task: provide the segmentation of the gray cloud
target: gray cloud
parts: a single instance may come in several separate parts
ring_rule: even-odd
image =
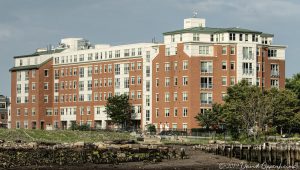
[[[101,43],[118,44],[140,42],[150,42],[153,37],[162,41],[162,33],[168,31],[183,28],[183,19],[192,16],[193,10],[197,10],[200,15],[197,16],[206,18],[208,26],[227,27],[238,26],[273,33],[275,33],[275,43],[288,45],[287,53],[286,72],[288,76],[300,71],[298,63],[300,63],[298,42],[300,38],[300,34],[298,29],[300,26],[300,2],[296,0],[197,0],[99,0],[68,0],[63,1],[59,0],[33,0],[11,1],[0,0],[0,79],[6,81],[0,81],[0,94],[10,95],[10,77],[9,68],[13,67],[13,56],[31,53],[38,47],[43,47],[49,44],[56,44],[61,38],[70,37],[83,37],[88,39],[95,43]]]

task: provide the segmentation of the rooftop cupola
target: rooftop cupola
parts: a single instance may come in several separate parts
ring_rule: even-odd
[[[188,19],[184,19],[184,29],[196,27],[205,27],[205,19],[201,18],[186,18]]]

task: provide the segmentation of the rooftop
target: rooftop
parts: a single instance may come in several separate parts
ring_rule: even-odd
[[[167,32],[163,33],[163,35],[170,35],[184,33],[201,33],[208,34],[221,33],[230,32],[235,33],[239,33],[262,34],[266,36],[274,36],[271,34],[264,33],[260,31],[251,30],[242,28],[235,27],[229,28],[221,28],[203,27],[193,27],[191,28],[183,29]]]

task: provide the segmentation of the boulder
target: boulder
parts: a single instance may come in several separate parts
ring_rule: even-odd
[[[73,144],[73,147],[78,148],[83,148],[84,146],[84,142],[77,142]]]

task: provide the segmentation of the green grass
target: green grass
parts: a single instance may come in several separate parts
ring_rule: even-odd
[[[12,141],[19,140],[29,142],[33,141],[42,142],[56,142],[61,143],[68,142],[66,143],[73,142],[83,141],[86,142],[98,142],[112,140],[127,140],[132,139],[132,138],[129,133],[125,132],[124,133],[119,132],[99,131],[82,131],[60,130],[49,131],[43,130],[34,130],[12,129],[0,129],[0,139],[4,139],[6,141]]]

